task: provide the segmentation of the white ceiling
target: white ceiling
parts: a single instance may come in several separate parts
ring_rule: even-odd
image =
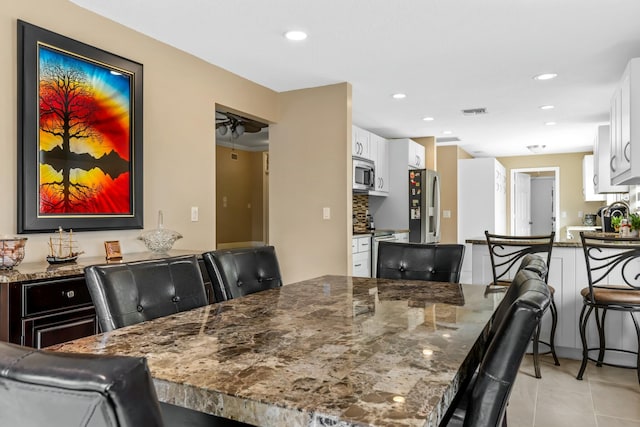
[[[629,58],[640,56],[640,0],[238,0],[234,1],[206,0],[71,0],[77,4],[278,92],[350,81],[353,87],[353,123],[388,138],[430,136],[460,138],[459,146],[476,156],[528,155],[527,145],[546,145],[545,153],[576,152],[591,149],[596,126],[608,122],[609,100]],[[310,34],[306,41],[295,43],[282,38],[288,29],[302,29]],[[461,109],[485,107],[489,113],[482,116],[462,116]],[[546,72],[558,73],[556,80],[535,82],[533,75]],[[408,94],[405,100],[394,100],[390,96],[398,91]],[[545,104],[554,104],[554,110],[539,110]],[[422,120],[426,115],[436,118],[431,123]],[[556,121],[556,126],[544,126],[547,121]]]

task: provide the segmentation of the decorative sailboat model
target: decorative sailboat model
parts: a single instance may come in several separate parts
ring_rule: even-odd
[[[57,235],[49,238],[49,255],[47,255],[46,260],[51,264],[59,264],[75,262],[82,252],[77,251],[76,243],[73,239],[73,231],[70,229],[68,233],[63,230],[62,227],[59,227]]]

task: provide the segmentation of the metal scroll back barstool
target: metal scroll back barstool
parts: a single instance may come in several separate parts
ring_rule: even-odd
[[[539,362],[539,354],[551,354],[555,365],[560,366],[555,349],[555,335],[557,324],[557,310],[554,299],[555,288],[548,285],[548,271],[550,264],[555,232],[552,232],[548,235],[522,236],[498,235],[485,231],[485,234],[491,260],[493,280],[489,287],[494,290],[508,287],[518,270],[523,267],[522,262],[525,257],[530,254],[546,254],[544,258],[548,267],[541,278],[549,288],[551,298],[550,309],[552,318],[549,342],[540,340],[541,321],[537,326],[533,338],[533,352],[534,369],[536,378],[541,378]],[[548,346],[549,350],[544,352],[539,352],[539,343]]]
[[[617,236],[592,234],[580,232],[587,270],[588,286],[582,289],[583,305],[580,315],[579,327],[583,350],[583,359],[577,378],[581,380],[585,371],[588,360],[596,361],[596,366],[608,365],[625,368],[636,369],[639,383],[640,383],[640,350],[637,346],[635,351],[623,348],[614,348],[606,346],[605,327],[606,314],[610,310],[629,313],[635,327],[638,342],[640,347],[640,329],[635,313],[640,312],[640,238],[621,238]],[[615,363],[604,362],[605,351],[632,354],[636,354],[636,366],[632,366]],[[588,347],[586,328],[590,317],[594,312],[599,342],[599,347]],[[597,359],[590,357],[588,352],[598,350],[598,355]]]

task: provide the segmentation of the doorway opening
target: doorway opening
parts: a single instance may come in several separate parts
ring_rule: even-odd
[[[221,106],[216,106],[216,135],[215,139],[216,149],[216,249],[261,246],[269,243],[268,225],[269,189],[269,133],[267,124]]]
[[[511,191],[510,196],[511,232],[515,235],[539,235],[548,234],[553,230],[559,237],[559,167],[545,167],[541,168],[524,168],[511,170]]]

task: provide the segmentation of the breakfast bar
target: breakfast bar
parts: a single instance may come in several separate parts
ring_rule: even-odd
[[[485,346],[488,326],[501,294],[485,296],[484,287],[434,282],[417,282],[337,276],[324,276],[258,293],[50,347],[54,351],[142,356],[147,358],[158,396],[161,401],[265,427],[338,425],[343,426],[437,426],[461,385],[476,369]]]

